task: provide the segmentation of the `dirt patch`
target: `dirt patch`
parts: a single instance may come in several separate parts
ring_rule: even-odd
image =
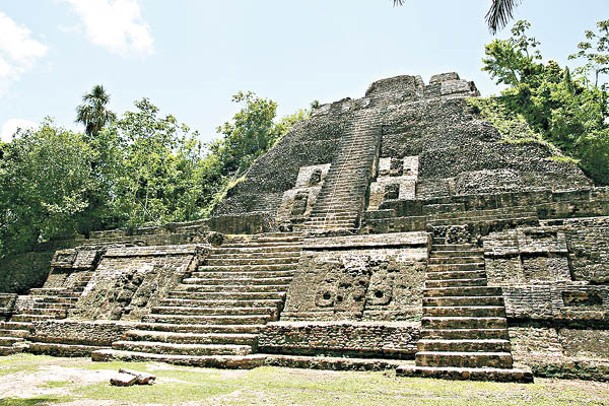
[[[108,382],[114,371],[107,371],[103,370],[95,371],[77,368],[64,367],[56,365],[41,365],[38,371],[32,372],[20,372],[11,374],[4,376],[0,385],[0,392],[4,398],[27,398],[43,396],[57,396],[68,395],[69,391],[63,387],[74,384],[83,385],[93,384],[103,382]]]

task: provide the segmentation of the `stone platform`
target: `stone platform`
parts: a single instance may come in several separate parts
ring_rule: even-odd
[[[403,377],[419,377],[454,380],[496,381],[500,382],[533,383],[534,378],[530,369],[510,368],[512,369],[486,368],[472,368],[450,367],[427,367],[412,365],[400,365],[396,370],[396,376]]]

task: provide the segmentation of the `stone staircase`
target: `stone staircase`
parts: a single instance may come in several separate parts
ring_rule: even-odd
[[[36,288],[30,290],[29,299],[32,305],[24,312],[13,315],[9,321],[0,322],[0,355],[9,355],[26,350],[29,346],[28,338],[33,327],[33,322],[54,319],[63,319],[67,317],[67,313],[70,308],[78,299],[82,290],[76,291],[72,289],[58,288]]]
[[[364,208],[366,192],[373,172],[373,166],[377,157],[380,143],[380,129],[377,122],[371,115],[367,115],[363,112],[358,112],[359,117],[354,118],[355,125],[345,136],[342,140],[341,150],[336,159],[332,164],[318,198],[312,210],[310,218],[297,228],[309,234],[316,235],[332,234],[336,235],[353,233],[359,224],[360,215]]]
[[[0,356],[10,355],[24,351],[28,346],[27,338],[29,337],[31,330],[31,323],[24,323],[8,321],[0,321]]]
[[[487,286],[483,252],[472,244],[440,244],[435,240],[428,264],[424,293],[421,339],[417,344],[418,351],[415,356],[415,365],[404,365],[397,369],[397,376],[420,376],[451,379],[489,380],[520,382],[532,382],[533,378],[530,371],[514,368],[501,288]]]
[[[250,368],[262,365],[265,357],[255,354],[257,347],[257,334],[266,323],[277,320],[284,303],[287,289],[297,269],[303,237],[298,234],[266,234],[249,241],[226,243],[212,251],[197,271],[188,276],[155,307],[150,315],[146,316],[136,330],[129,331],[122,341],[113,342],[113,349],[94,351],[91,358],[96,361],[104,361],[112,359],[131,360],[157,360],[176,364],[230,368]]]
[[[61,288],[36,288],[30,290],[29,296],[34,306],[28,308],[26,312],[13,315],[10,321],[21,322],[28,322],[41,321],[51,319],[62,319],[67,317],[68,311],[71,307],[78,299],[83,289],[78,290]]]

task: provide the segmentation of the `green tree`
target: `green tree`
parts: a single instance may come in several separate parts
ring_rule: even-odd
[[[513,18],[513,14],[516,7],[520,4],[520,0],[492,0],[491,6],[486,14],[485,19],[492,34],[496,34],[498,30],[503,29]],[[393,0],[394,6],[402,6],[407,0]]]
[[[71,236],[80,231],[82,224],[88,221],[87,215],[90,205],[88,197],[94,194],[97,189],[97,183],[92,174],[90,162],[93,156],[93,151],[82,135],[58,127],[49,119],[45,119],[39,129],[20,132],[14,140],[2,146],[3,154],[0,164],[0,240],[2,244],[0,255],[31,249],[36,243],[50,239]]]
[[[218,127],[216,131],[224,137],[210,144],[210,149],[213,154],[217,155],[222,163],[222,174],[238,177],[246,171],[256,158],[267,152],[270,148],[298,122],[308,118],[309,112],[305,110],[301,110],[292,115],[279,120],[276,119],[277,103],[271,100],[258,97],[253,92],[239,92],[233,96],[232,101],[242,104],[242,109],[234,115],[233,119]]]
[[[95,85],[90,92],[83,95],[82,100],[83,103],[76,108],[77,116],[75,122],[85,125],[85,134],[91,138],[97,136],[101,129],[116,119],[116,114],[106,108],[111,98],[102,85]]]
[[[526,32],[531,27],[528,22],[518,21],[512,30],[512,37],[505,40],[495,40],[486,46],[482,70],[488,72],[497,83],[507,85],[499,97],[491,98],[484,102],[473,104],[499,127],[510,130],[510,138],[519,138],[513,130],[524,121],[529,129],[521,133],[528,139],[544,140],[559,148],[567,155],[579,160],[581,167],[598,183],[609,184],[608,168],[609,164],[609,129],[606,124],[607,114],[607,93],[604,85],[592,84],[582,74],[590,70],[586,67],[577,69],[574,76],[568,68],[563,68],[556,62],[551,60],[543,63],[541,54],[538,49],[539,43],[534,37],[529,37]],[[602,66],[603,59],[597,56],[591,59],[584,56],[588,65],[592,59],[597,63],[595,72],[603,73]],[[599,38],[592,36],[587,32],[587,38]],[[531,137],[531,131],[536,135]]]
[[[115,151],[110,162],[105,158],[106,167],[100,171],[109,183],[109,193],[112,218],[109,222],[117,226],[127,226],[131,227],[148,224],[160,224],[172,221],[185,221],[201,217],[203,186],[199,180],[201,176],[202,148],[196,132],[192,133],[186,125],[179,123],[173,115],[159,116],[159,109],[146,98],[135,102],[136,111],[127,111],[120,120],[116,121],[100,133],[100,142]]]
[[[586,62],[584,66],[580,68],[580,72],[584,74],[591,72],[594,76],[594,86],[598,87],[600,74],[609,74],[609,19],[597,22],[598,33],[590,30],[585,31],[585,36],[587,40],[579,43],[577,47],[579,50],[578,52],[569,56],[569,59],[582,59]]]

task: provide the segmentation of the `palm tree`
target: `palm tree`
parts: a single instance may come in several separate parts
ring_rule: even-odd
[[[514,10],[521,0],[492,0],[491,6],[485,17],[485,19],[488,25],[489,29],[493,35],[497,33],[497,31],[503,29],[513,17]],[[393,0],[394,6],[400,6],[404,4],[406,0]]]
[[[83,104],[79,105],[76,109],[77,114],[76,123],[81,123],[85,125],[85,134],[91,137],[94,137],[100,132],[103,127],[116,119],[116,114],[106,108],[110,100],[110,96],[106,92],[105,88],[101,85],[95,85],[89,93],[84,94],[82,98]]]

